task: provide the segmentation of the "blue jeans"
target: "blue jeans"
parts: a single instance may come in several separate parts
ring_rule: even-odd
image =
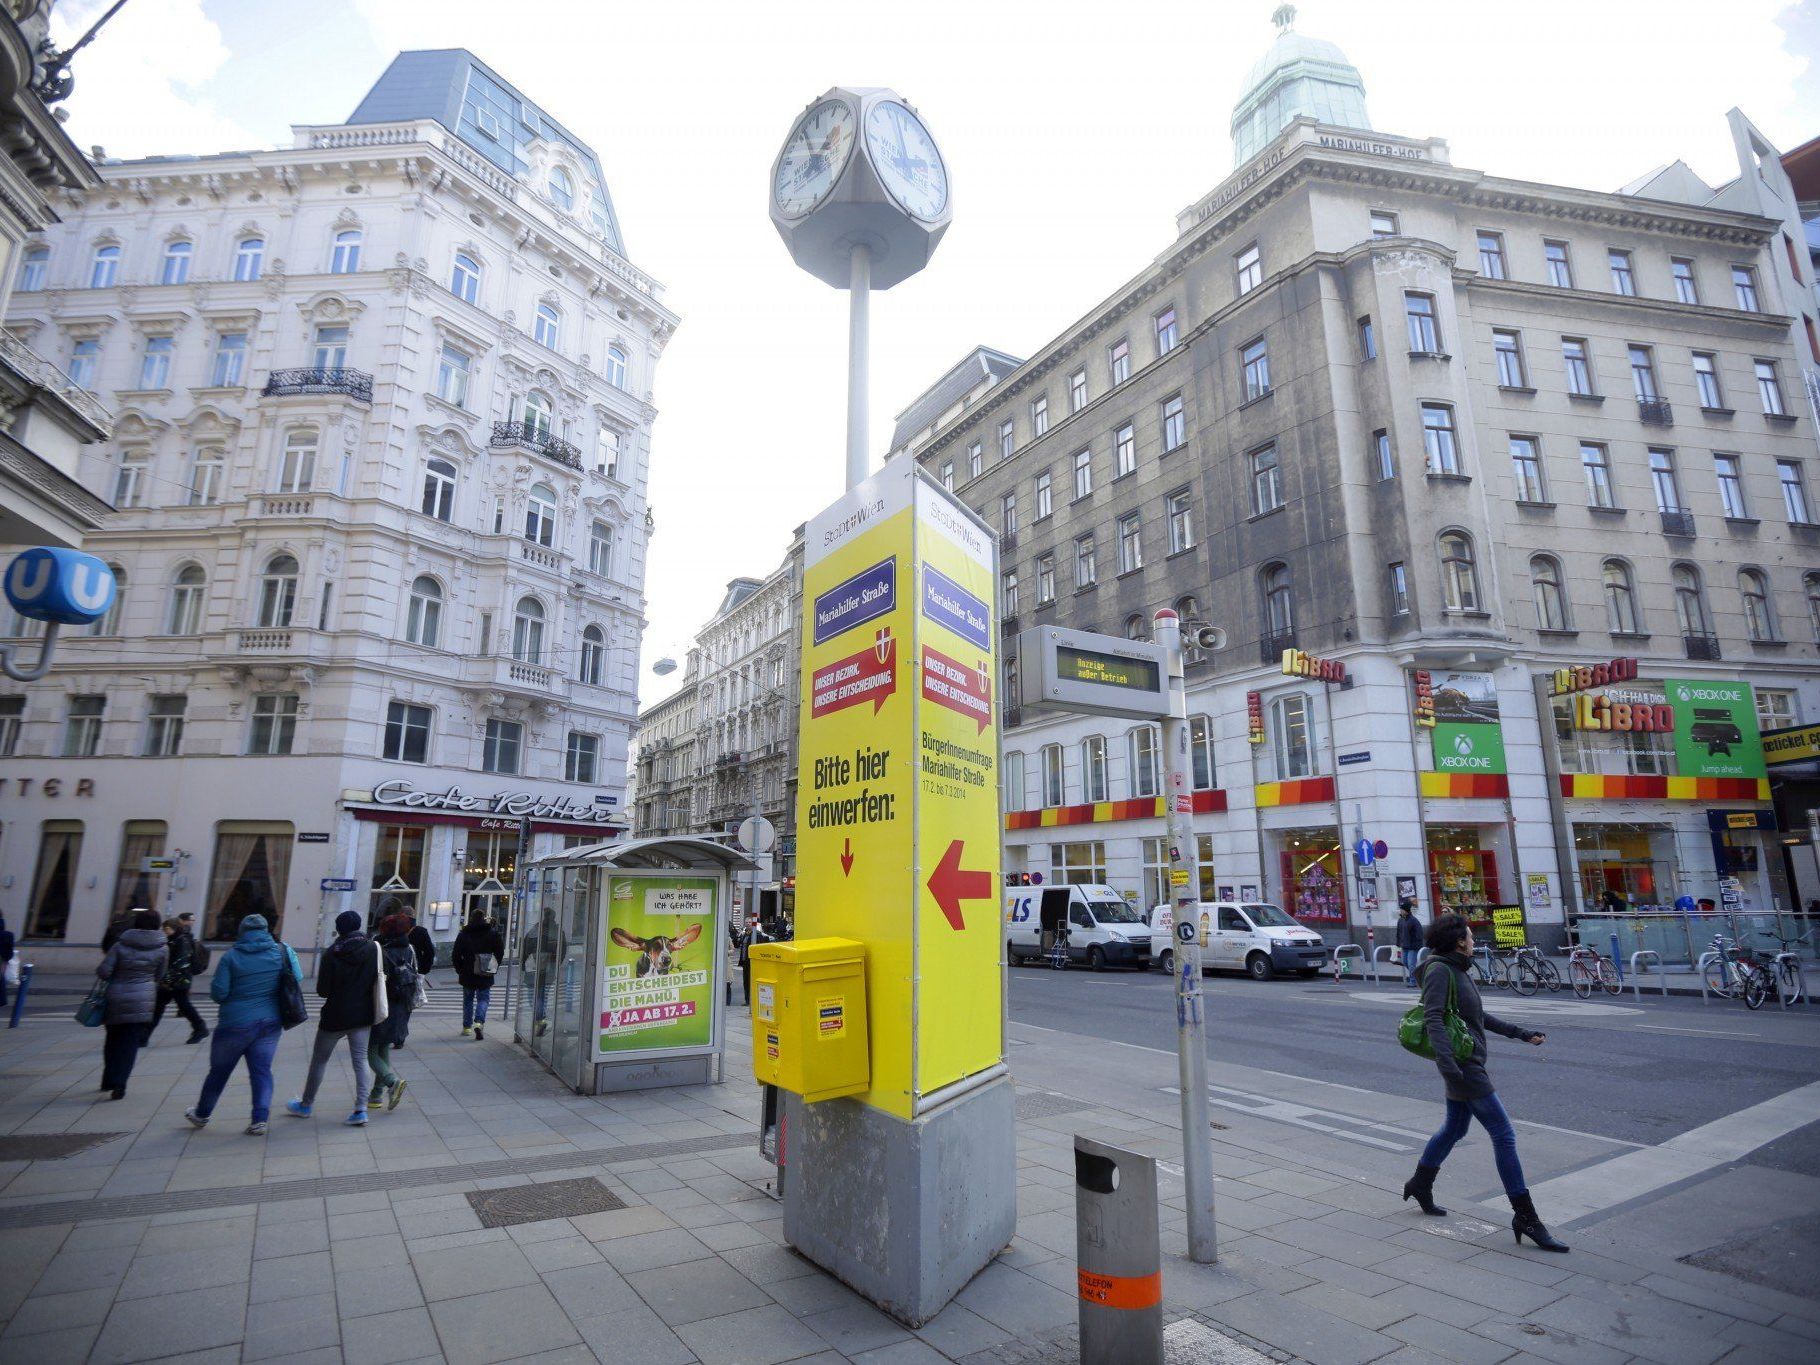
[[[463,986],[462,991],[463,1010],[462,1015],[464,1031],[477,1023],[484,1025],[486,1021],[490,1002],[491,987],[470,988]]]
[[[1416,949],[1405,948],[1401,950],[1404,968],[1406,973],[1406,984],[1413,985],[1417,984],[1416,969],[1422,950],[1418,948]]]
[[[274,1086],[272,1064],[283,1030],[278,1020],[274,1018],[239,1027],[217,1027],[211,1038],[210,1069],[204,1081],[196,1108],[198,1116],[205,1118],[212,1114],[231,1075],[243,1057],[246,1062],[252,1093],[252,1122],[268,1121]]]
[[[1421,1165],[1440,1167],[1455,1145],[1467,1132],[1471,1119],[1476,1118],[1492,1140],[1497,1170],[1506,1194],[1513,1197],[1528,1193],[1517,1150],[1513,1125],[1496,1095],[1492,1094],[1468,1101],[1447,1100],[1444,1124],[1430,1139],[1420,1160]]]

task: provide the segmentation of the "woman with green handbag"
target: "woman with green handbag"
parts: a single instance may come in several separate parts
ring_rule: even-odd
[[[1471,928],[1459,915],[1439,915],[1426,931],[1425,940],[1431,955],[1422,970],[1420,1010],[1424,1037],[1402,1039],[1405,1046],[1433,1057],[1446,1089],[1446,1115],[1442,1126],[1428,1142],[1415,1173],[1403,1190],[1404,1200],[1414,1198],[1427,1215],[1442,1216],[1447,1211],[1433,1202],[1433,1186],[1440,1167],[1475,1118],[1492,1140],[1498,1174],[1514,1211],[1512,1226],[1518,1244],[1527,1235],[1543,1250],[1566,1252],[1570,1248],[1553,1237],[1537,1215],[1524,1178],[1512,1123],[1497,1097],[1486,1070],[1485,1030],[1535,1045],[1545,1042],[1545,1034],[1510,1024],[1485,1012],[1479,991],[1469,975],[1474,944]]]

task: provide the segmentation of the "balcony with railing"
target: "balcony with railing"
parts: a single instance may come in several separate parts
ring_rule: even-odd
[[[310,367],[271,371],[262,390],[263,397],[307,396],[320,395],[343,396],[368,405],[372,400],[372,375],[366,372],[346,367]]]
[[[1297,635],[1293,629],[1264,635],[1259,641],[1259,652],[1260,662],[1265,665],[1272,665],[1280,662],[1283,651],[1297,647]]]
[[[1719,639],[1709,634],[1684,634],[1683,640],[1686,657],[1691,660],[1716,661],[1721,658],[1721,649]]]
[[[493,423],[490,445],[494,448],[520,447],[529,450],[566,467],[580,471],[583,467],[578,447],[554,435],[543,424],[527,421],[497,421]]]
[[[263,494],[253,499],[253,515],[260,517],[307,517],[315,514],[316,499],[310,494]]]
[[[1662,531],[1666,535],[1690,538],[1696,536],[1696,521],[1693,513],[1685,509],[1664,509],[1660,513]]]
[[[469,683],[519,693],[527,692],[549,695],[567,693],[567,680],[564,675],[551,667],[507,657],[485,655],[471,656],[460,661],[461,676]]]
[[[1672,407],[1668,401],[1658,398],[1638,398],[1638,419],[1645,425],[1668,427],[1673,425]]]

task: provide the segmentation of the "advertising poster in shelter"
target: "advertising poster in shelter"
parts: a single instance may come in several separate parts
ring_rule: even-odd
[[[680,875],[611,876],[603,954],[598,1055],[663,1048],[709,1047],[713,1042],[714,958],[722,947],[717,927],[717,878]]]
[[[1675,715],[1674,739],[1678,774],[1683,777],[1764,778],[1766,770],[1751,685],[1740,681],[1666,679],[1664,688]]]
[[[1431,733],[1434,769],[1439,772],[1499,775],[1507,773],[1495,679],[1491,673],[1436,670],[1430,674],[1434,723]]]

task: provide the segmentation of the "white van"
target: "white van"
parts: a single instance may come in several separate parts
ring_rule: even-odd
[[[1198,909],[1203,970],[1222,968],[1247,971],[1257,981],[1269,980],[1279,971],[1297,971],[1311,977],[1327,963],[1328,951],[1320,935],[1300,923],[1275,904],[1264,902],[1201,902]],[[1171,905],[1155,906],[1150,919],[1151,957],[1168,973],[1174,968],[1173,914]]]
[[[1148,968],[1151,951],[1151,932],[1140,910],[1130,905],[1116,890],[1102,884],[1078,884],[1013,888],[1007,891],[1005,921],[1008,960],[1012,965],[1039,960],[1043,955],[1043,928],[1066,918],[1069,930],[1068,955],[1070,962],[1086,964],[1096,971],[1112,966]]]

